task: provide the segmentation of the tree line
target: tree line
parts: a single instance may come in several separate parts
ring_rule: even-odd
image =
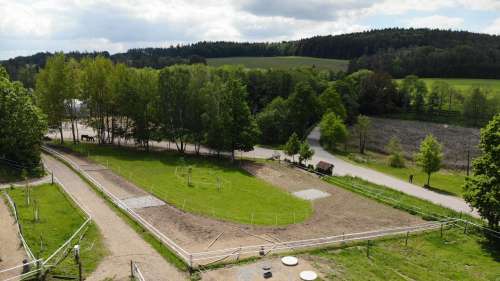
[[[171,46],[167,48],[134,48],[125,52],[111,55],[107,52],[98,52],[88,53],[70,52],[65,55],[79,60],[83,57],[100,55],[109,58],[116,63],[123,63],[132,67],[149,67],[158,69],[175,64],[188,64],[205,60],[205,58],[244,56],[258,57],[267,56],[304,56],[350,60],[349,74],[364,68],[388,73],[397,78],[412,74],[424,77],[487,78],[500,78],[500,36],[448,30],[388,28],[340,35],[318,36],[299,40],[269,43],[255,42],[229,42],[225,41],[209,42],[204,41],[191,44]],[[34,88],[34,75],[39,69],[43,68],[50,53],[38,53],[32,56],[18,57],[1,62],[13,80],[22,81],[26,87]]]
[[[40,155],[40,146],[47,127],[46,117],[36,105],[32,94],[23,87],[21,83],[11,81],[5,69],[0,66],[0,165],[6,165],[10,168],[19,172],[24,171],[28,174],[37,175],[43,173],[43,168],[39,165],[41,160]]]

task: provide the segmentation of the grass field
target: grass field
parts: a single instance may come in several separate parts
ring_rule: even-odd
[[[145,152],[122,147],[102,146],[87,144],[74,145],[66,144],[72,149],[85,155],[89,154],[91,159],[104,165],[109,165],[110,169],[131,181],[138,186],[180,209],[225,220],[243,223],[250,223],[264,225],[284,225],[303,221],[311,215],[312,211],[311,204],[307,201],[299,199],[253,176],[226,160],[191,156],[165,152]],[[187,184],[189,177],[191,184]]]
[[[500,249],[497,244],[488,241],[480,234],[463,234],[463,230],[456,228],[445,230],[442,238],[437,231],[409,237],[407,247],[404,238],[397,238],[372,241],[370,248],[370,258],[366,254],[366,243],[351,247],[340,249],[321,250],[313,253],[319,259],[320,263],[327,266],[327,280],[369,280],[373,281],[412,280],[430,281],[439,280],[488,280],[492,281],[500,280]]]
[[[31,187],[31,204],[27,206],[25,188],[15,188],[7,191],[16,204],[24,236],[35,256],[46,259],[64,243],[80,226],[85,220],[82,213],[59,188],[57,185],[46,184],[41,186]],[[81,248],[81,257],[84,273],[88,274],[94,270],[106,253],[101,234],[95,225],[91,224],[80,244]],[[57,268],[52,271],[52,274],[59,275],[65,275],[76,276],[77,270],[74,260],[70,254]],[[34,206],[33,201],[36,201],[39,208],[39,221],[35,221]]]
[[[242,65],[248,68],[261,68],[265,69],[269,68],[278,69],[287,69],[299,67],[310,67],[314,66],[319,69],[338,71],[346,71],[348,64],[348,60],[341,60],[307,57],[289,56],[284,57],[238,57],[216,58],[211,58],[207,59],[208,65],[212,66],[233,65]]]
[[[413,183],[420,186],[424,186],[427,182],[427,175],[414,165],[413,161],[407,160],[405,168],[397,168],[389,166],[387,160],[388,156],[373,152],[368,151],[365,156],[358,153],[351,152],[348,156],[336,154],[342,158],[357,165],[360,165],[387,174],[405,181],[408,181],[410,174],[414,175]],[[443,169],[431,175],[430,184],[432,190],[438,192],[461,197],[463,192],[462,187],[465,181],[466,173]]]
[[[426,83],[429,89],[430,89],[435,81],[443,81],[448,83],[457,89],[463,92],[467,92],[472,86],[479,86],[489,88],[494,92],[500,95],[500,80],[494,79],[455,79],[449,78],[451,79],[443,78],[423,78],[422,80]]]

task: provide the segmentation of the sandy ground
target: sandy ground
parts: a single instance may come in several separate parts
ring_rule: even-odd
[[[0,271],[22,264],[22,261],[27,258],[25,250],[21,245],[21,242],[17,234],[17,226],[14,218],[11,214],[8,208],[9,208],[2,195],[0,195]],[[0,280],[15,276],[21,273],[22,269],[22,268],[3,273],[0,273]]]
[[[130,261],[133,260],[139,263],[146,280],[184,280],[188,277],[179,271],[172,265],[167,262],[106,204],[106,202],[97,194],[76,174],[70,169],[62,163],[47,155],[43,155],[43,161],[48,168],[54,171],[55,176],[61,181],[69,192],[80,201],[80,203],[88,209],[92,216],[93,220],[99,228],[104,238],[104,242],[109,253],[90,276],[85,280],[92,281],[94,280],[99,281],[108,277],[114,280],[129,280],[130,270]]]
[[[328,192],[331,196],[313,201],[314,213],[308,220],[303,223],[280,227],[257,227],[221,221],[207,217],[184,212],[168,205],[138,209],[136,211],[166,235],[188,251],[197,252],[249,245],[257,245],[265,243],[301,239],[323,237],[329,235],[358,232],[385,228],[418,224],[423,220],[406,213],[368,199],[329,184],[315,176],[300,170],[283,165],[273,164],[246,164],[246,169],[255,175],[289,192],[312,188]],[[103,168],[78,155],[65,153],[81,166],[88,168],[90,174],[113,193],[122,199],[138,196],[144,196],[145,191],[126,181],[109,170]],[[209,244],[221,235],[213,245]]]
[[[320,132],[317,126],[310,134],[307,139],[312,148],[316,151],[309,163],[314,165],[321,161],[325,161],[335,165],[334,173],[341,176],[346,175],[356,176],[368,181],[391,188],[416,197],[441,205],[459,212],[466,213],[479,218],[478,212],[470,207],[463,199],[453,196],[441,194],[404,181],[383,173],[367,168],[352,164],[337,157],[324,150],[319,143]],[[270,158],[273,154],[278,153],[284,158],[283,151],[258,147],[254,147],[253,151],[241,153],[237,151],[236,155],[252,158]],[[151,146],[157,148],[167,148],[174,149],[175,145],[163,141],[161,142],[151,142]],[[95,135],[95,132],[90,128],[80,124],[79,134],[84,134]],[[65,138],[71,139],[71,131],[66,129],[63,132]],[[187,145],[187,151],[194,151],[193,146]],[[200,152],[205,153],[210,152],[203,147]],[[52,133],[48,135],[57,139],[57,134]]]
[[[300,280],[299,275],[301,271],[313,271],[317,273],[320,278],[324,277],[323,273],[317,270],[313,263],[305,256],[298,256],[299,262],[297,266],[286,266],[282,264],[280,258],[276,258],[259,260],[258,262],[249,264],[234,266],[230,266],[220,269],[205,272],[201,275],[203,281],[262,281],[266,280],[281,281],[293,281]],[[264,271],[262,268],[264,265],[271,266],[271,271],[274,276],[270,279],[265,279],[263,276]]]

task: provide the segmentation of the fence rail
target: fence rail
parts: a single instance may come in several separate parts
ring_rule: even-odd
[[[16,266],[9,269],[0,271],[0,276],[4,278],[8,271],[13,272],[12,276],[11,276],[6,279],[2,279],[2,281],[24,280],[39,274],[43,276],[48,269],[57,265],[65,258],[70,250],[76,237],[82,237],[85,233],[92,220],[92,217],[90,213],[79,201],[79,200],[72,195],[57,177],[53,177],[54,181],[58,184],[77,206],[82,210],[86,217],[86,219],[68,240],[67,240],[45,260],[36,258],[32,252],[22,233],[22,228],[19,221],[16,204],[8,194],[7,192],[3,192],[12,209],[18,228],[18,233],[23,246],[26,251],[28,256],[31,261],[27,263]],[[30,271],[22,274],[18,274],[19,268],[29,265],[33,265],[34,263],[36,265],[36,269]]]
[[[36,260],[36,258],[33,253],[31,249],[25,239],[23,235],[23,232],[21,224],[19,222],[19,218],[16,205],[12,199],[8,194],[8,193],[4,191],[3,193],[9,203],[9,204],[14,215],[15,221],[16,222],[18,235],[20,239],[30,261],[32,261]]]
[[[305,248],[313,248],[328,245],[374,239],[389,236],[401,235],[401,234],[421,232],[429,230],[438,229],[447,225],[453,224],[456,220],[449,220],[451,221],[439,222],[432,222],[406,227],[402,227],[383,229],[372,231],[339,235],[326,237],[273,243],[232,248],[204,252],[192,253],[193,261],[210,260],[214,260],[228,257],[260,253],[262,251],[266,253],[272,252],[289,251]]]
[[[131,261],[131,276],[133,280],[138,281],[146,281],[146,280],[143,275],[137,263],[133,261]]]
[[[27,278],[32,277],[38,274],[42,271],[41,265],[42,261],[41,259],[37,260],[33,260],[29,262],[17,265],[7,269],[0,270],[0,280],[5,281],[24,280]],[[24,271],[25,267],[31,268],[34,264],[37,267],[34,269],[24,273],[19,272]]]
[[[189,252],[178,245],[130,208],[120,199],[109,191],[71,159],[53,149],[44,146],[43,149],[54,156],[65,162],[82,175],[95,186],[118,207],[123,210],[133,219],[139,223],[152,234],[161,242],[169,248],[191,268],[217,262],[230,257],[239,257],[243,255],[253,255],[263,253],[290,251],[306,248],[315,248],[328,245],[374,239],[411,233],[415,233],[438,229],[450,225],[467,225],[472,227],[488,229],[484,227],[463,219],[453,218],[435,214],[430,214],[415,206],[400,206],[417,213],[423,214],[436,220],[416,225],[403,227],[389,228],[363,232],[301,240],[271,243],[200,252]],[[393,198],[387,198],[383,196],[377,199],[387,200],[392,203],[403,204]],[[132,273],[137,269],[132,262],[131,267]],[[492,234],[500,237],[500,233],[491,230]],[[366,191],[359,188],[355,187],[361,191]]]
[[[68,163],[70,166],[81,174],[95,186],[106,196],[118,207],[124,211],[143,227],[146,229],[164,244],[172,250],[179,257],[185,262],[191,266],[191,258],[189,253],[166,236],[160,231],[143,218],[133,210],[126,205],[122,200],[113,194],[109,191],[89,174],[85,170],[81,169],[79,165],[72,160],[58,152],[43,145],[42,149]]]

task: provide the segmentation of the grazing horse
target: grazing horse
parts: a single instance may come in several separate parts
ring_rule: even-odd
[[[95,138],[91,136],[87,135],[81,135],[81,138],[82,142],[85,138],[86,141],[94,142],[95,140]]]

